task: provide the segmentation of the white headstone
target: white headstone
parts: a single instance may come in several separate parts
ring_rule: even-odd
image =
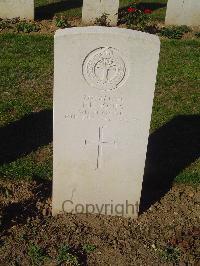
[[[126,29],[99,27],[85,27],[81,28],[74,28],[57,31],[55,37],[55,73],[54,96],[54,170],[53,193],[53,214],[63,211],[75,213],[82,212],[86,213],[91,212],[112,215],[123,215],[127,217],[137,217],[137,211],[140,200],[148,139],[157,69],[159,56],[160,42],[158,37],[149,34]]]
[[[200,0],[168,0],[166,16],[165,23],[168,25],[180,25],[195,26],[199,26],[200,24]]]
[[[119,0],[85,0],[83,1],[82,18],[82,22],[87,25],[91,25],[95,23],[96,19],[101,17],[103,14],[107,14],[108,15],[107,22],[109,22],[110,26],[115,26],[117,23],[118,18]]]
[[[0,0],[0,18],[6,18],[10,19],[14,18],[19,17],[22,19],[34,19],[34,0]]]

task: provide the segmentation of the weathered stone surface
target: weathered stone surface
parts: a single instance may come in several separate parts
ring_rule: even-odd
[[[22,19],[34,19],[34,0],[0,0],[0,18],[7,18],[11,19],[12,18],[19,17]]]
[[[198,0],[168,0],[166,16],[165,23],[168,25],[180,25],[195,26],[199,26],[200,24],[200,1]]]
[[[63,210],[67,212],[92,212],[113,215],[123,215],[129,217],[137,217],[137,210],[140,199],[151,116],[160,44],[158,37],[145,33],[124,29],[100,27],[85,27],[81,28],[74,28],[57,31],[55,37],[55,73],[54,96],[54,170],[53,193],[53,215]]]
[[[108,18],[107,20],[111,26],[115,26],[117,23],[118,18],[119,0],[84,0],[83,3],[82,15],[82,19],[83,23],[87,25],[91,25],[94,24],[96,19],[101,17],[104,13],[108,14]]]

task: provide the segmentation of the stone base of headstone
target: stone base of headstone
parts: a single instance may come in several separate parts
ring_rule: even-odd
[[[22,19],[28,19],[33,20],[34,18],[34,0],[0,0],[0,18],[7,19],[5,18],[10,19],[14,18],[19,17]]]
[[[85,25],[94,25],[97,21],[95,20],[100,19],[102,19],[102,15],[105,15],[105,13],[107,17],[107,21],[108,25],[112,26],[116,26],[117,24],[118,18],[119,0],[84,0],[83,2],[82,15],[82,23]]]
[[[179,25],[196,26],[200,26],[200,0],[168,0],[166,15],[165,24],[168,25]]]

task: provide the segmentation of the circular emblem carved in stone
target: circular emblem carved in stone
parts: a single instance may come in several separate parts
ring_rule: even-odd
[[[111,47],[102,47],[95,50],[88,54],[83,63],[83,75],[88,84],[98,89],[106,91],[112,90],[116,89],[122,85],[126,75],[126,67],[124,62],[122,58],[117,50]]]

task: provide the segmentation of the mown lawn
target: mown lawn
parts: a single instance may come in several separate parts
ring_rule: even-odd
[[[36,13],[36,17],[39,12],[40,16],[46,16],[48,12],[57,16],[63,15],[67,17],[81,17],[81,11],[83,0],[37,0],[35,1]],[[140,0],[133,1],[131,0],[120,0],[120,8],[123,8],[128,6],[132,3],[137,2],[139,6],[140,5],[153,10],[152,19],[156,21],[164,21],[166,9],[166,6],[167,0],[144,0],[146,1]]]
[[[0,177],[23,179],[52,179],[52,111],[53,69],[53,36],[0,34],[0,93],[1,97],[0,106],[0,140],[1,144],[0,169]],[[159,173],[166,173],[173,167],[173,174],[176,181],[198,183],[200,176],[199,143],[200,123],[200,84],[199,79],[200,59],[200,40],[166,40],[162,43],[155,96],[151,126],[151,136],[157,146],[157,151],[152,153],[158,153],[154,169],[160,168]]]

